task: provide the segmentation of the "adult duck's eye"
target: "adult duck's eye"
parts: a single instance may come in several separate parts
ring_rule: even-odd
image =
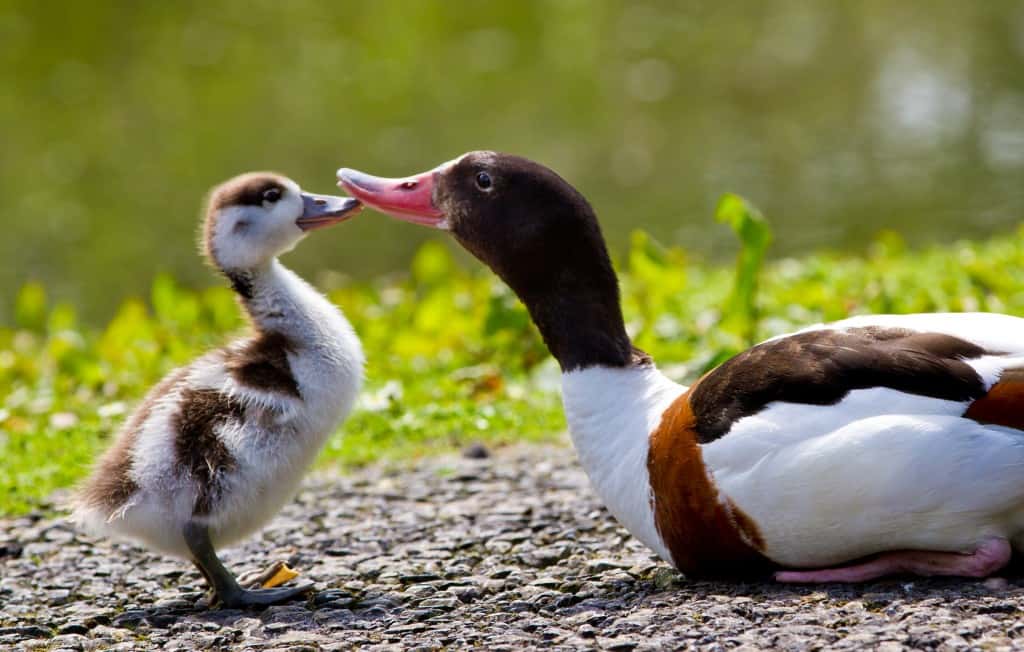
[[[485,172],[478,172],[476,176],[476,183],[479,188],[483,190],[491,189],[492,185],[492,180],[489,174]]]
[[[271,202],[272,203],[277,201],[281,198],[282,194],[280,188],[269,188],[263,192],[262,197],[263,201]]]

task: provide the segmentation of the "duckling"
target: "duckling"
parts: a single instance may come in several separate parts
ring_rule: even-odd
[[[252,335],[202,356],[165,377],[134,412],[74,497],[74,520],[94,534],[136,540],[155,550],[193,561],[219,600],[229,609],[282,603],[311,590],[310,582],[288,588],[247,588],[222,563],[215,551],[257,531],[289,500],[326,440],[351,409],[363,382],[364,356],[359,339],[339,309],[276,259],[293,248],[309,231],[347,220],[362,208],[354,199],[304,193],[294,181],[277,174],[260,172],[240,175],[215,188],[209,196],[200,245],[209,262],[228,279],[253,327]],[[291,578],[278,563],[259,579],[269,586]]]

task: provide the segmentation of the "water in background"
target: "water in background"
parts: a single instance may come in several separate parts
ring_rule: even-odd
[[[452,2],[290,2],[59,3],[0,0],[0,259],[0,311],[7,310],[15,287],[36,278],[95,320],[105,318],[124,295],[144,293],[155,273],[168,270],[192,285],[213,281],[196,257],[194,243],[200,200],[209,186],[244,169],[273,168],[292,175],[313,191],[331,192],[334,170],[343,164],[386,176],[418,172],[469,149],[509,150],[548,163],[581,189],[595,205],[615,250],[621,250],[630,230],[639,227],[712,259],[732,251],[729,233],[710,219],[718,196],[727,190],[742,193],[763,207],[776,228],[776,256],[824,246],[857,249],[881,229],[897,229],[913,244],[979,236],[1011,228],[1024,214],[1024,4],[1000,0],[812,3],[801,0],[678,2],[545,1],[490,3]],[[307,275],[326,269],[361,277],[403,268],[420,240],[440,235],[367,213],[347,225],[316,234],[286,261]]]

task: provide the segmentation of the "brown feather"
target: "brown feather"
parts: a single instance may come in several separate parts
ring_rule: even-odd
[[[285,335],[277,332],[267,332],[259,334],[247,343],[241,350],[230,353],[226,365],[234,380],[241,385],[258,390],[278,393],[301,398],[300,390],[291,370],[288,355],[292,348],[292,344]]]
[[[661,422],[651,436],[647,463],[652,493],[652,504],[656,526],[671,554],[676,567],[691,576],[731,576],[766,571],[774,565],[763,555],[764,540],[755,522],[728,498],[720,495],[704,464],[696,430],[696,420],[690,400],[693,389],[676,400],[665,412]]]
[[[973,402],[969,407],[964,416],[982,423],[998,425],[1024,430],[1024,369],[1011,369],[1003,372],[999,380],[989,391],[985,396]]]
[[[125,424],[114,442],[100,458],[89,478],[77,491],[77,501],[84,506],[102,509],[111,513],[120,508],[138,488],[131,476],[134,459],[133,454],[141,429],[150,416],[157,401],[173,391],[186,374],[186,369],[180,369],[171,373],[150,391]]]
[[[194,513],[200,516],[211,512],[220,493],[220,482],[224,474],[234,469],[237,462],[218,435],[219,428],[232,421],[241,421],[244,417],[244,406],[238,401],[213,389],[200,389],[186,388],[182,394],[180,411],[171,423],[175,433],[175,445],[178,462],[190,475],[197,485],[198,492],[194,505]]]
[[[711,372],[691,392],[691,401],[696,417],[696,429],[699,443],[709,443],[727,434],[735,422],[757,413],[773,402],[779,401],[815,405],[832,405],[838,403],[852,390],[879,387],[952,401],[967,401],[981,398],[985,392],[981,377],[965,360],[985,355],[986,351],[970,342],[944,334],[915,332],[903,329],[869,327],[840,330],[824,329],[795,334],[760,344],[732,358]]]

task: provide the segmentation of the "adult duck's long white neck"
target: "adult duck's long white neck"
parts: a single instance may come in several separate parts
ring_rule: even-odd
[[[687,389],[668,379],[651,363],[633,366],[613,368],[601,366],[593,366],[564,373],[562,378],[563,402],[571,436],[581,463],[597,493],[616,519],[641,541],[665,559],[672,559],[656,528],[652,506],[653,495],[648,472],[648,456],[650,448],[650,434],[658,425],[666,408]]]

